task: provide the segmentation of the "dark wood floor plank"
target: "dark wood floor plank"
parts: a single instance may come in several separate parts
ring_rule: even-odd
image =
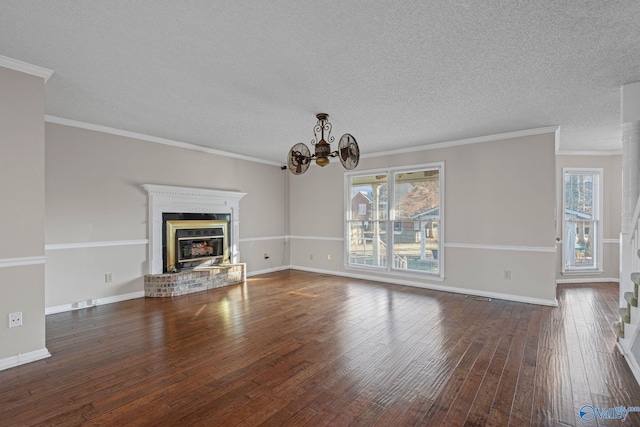
[[[545,307],[497,300],[479,301],[461,295],[290,270],[248,279],[248,283],[175,298],[134,300],[47,316],[47,346],[53,357],[0,372],[0,425],[235,425],[292,426],[351,425],[376,426],[435,425],[449,426],[530,425],[588,425],[579,418],[578,410],[585,403],[603,408],[638,404],[640,388],[616,348],[611,322],[617,317],[617,284],[558,285],[559,308]],[[629,414],[628,425],[640,424],[640,413]]]
[[[508,320],[507,323],[503,325],[497,346],[489,363],[487,370],[474,399],[468,411],[464,425],[469,426],[481,426],[486,424],[505,365],[518,327],[528,324],[529,314],[531,307],[519,305],[511,312],[511,316]],[[525,333],[521,328],[519,334]]]

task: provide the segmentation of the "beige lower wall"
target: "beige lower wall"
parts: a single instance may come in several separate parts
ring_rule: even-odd
[[[45,285],[45,301],[48,308],[70,304],[74,304],[91,299],[97,299],[129,294],[143,291],[143,276],[148,273],[148,266],[147,245],[129,245],[125,246],[98,247],[51,250],[46,251],[48,259],[46,266]],[[113,281],[109,283],[105,282],[105,273],[111,273]]]
[[[552,266],[556,255],[552,252],[518,251],[481,248],[462,248],[454,247],[446,248],[445,269],[447,276],[444,281],[430,280],[423,275],[408,273],[389,274],[384,270],[378,270],[371,268],[344,268],[344,241],[296,238],[291,240],[292,265],[296,268],[329,273],[334,272],[340,275],[369,278],[377,280],[450,291],[489,296],[550,305],[555,304],[555,286],[549,285],[554,283],[554,271],[550,268],[543,269],[538,266]],[[511,279],[505,279],[504,270],[511,271]],[[332,255],[332,259],[328,260],[328,255]]]
[[[45,348],[45,312],[43,291],[44,275],[44,264],[35,265],[0,268],[0,288],[2,288],[2,298],[0,298],[0,311],[2,315],[0,331],[0,366],[3,358],[18,357],[22,354],[38,351]],[[8,313],[22,312],[23,325],[19,327],[8,328]]]
[[[327,271],[346,272],[344,258],[345,254],[344,247],[344,240],[340,240],[297,238],[290,239],[291,255],[291,264],[294,266],[317,270]],[[330,254],[332,259],[328,259]]]
[[[246,262],[242,260],[250,260],[251,268],[248,272],[249,276],[273,270],[280,269],[289,265],[289,254],[288,243],[285,236],[274,237],[268,239],[244,240],[240,242],[241,262]],[[265,254],[269,257],[265,259]]]
[[[553,303],[556,296],[554,281],[554,272],[552,268],[555,258],[555,253],[545,252],[505,250],[474,248],[446,248],[445,270],[447,274],[444,284],[451,287],[470,289],[481,293],[511,295],[518,299]],[[504,270],[510,271],[512,279],[505,279]]]

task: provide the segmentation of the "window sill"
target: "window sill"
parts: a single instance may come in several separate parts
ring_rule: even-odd
[[[394,270],[388,270],[385,268],[380,268],[367,266],[353,265],[347,265],[345,269],[350,271],[359,272],[363,272],[387,275],[391,277],[399,277],[432,281],[441,282],[446,279],[442,276],[435,274],[426,272]]]
[[[588,270],[573,270],[563,271],[560,273],[564,276],[584,276],[597,275],[601,275],[605,272],[604,271],[600,269],[592,269]]]

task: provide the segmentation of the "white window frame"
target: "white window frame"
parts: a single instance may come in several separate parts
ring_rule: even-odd
[[[603,168],[572,168],[568,167],[562,169],[561,184],[562,208],[561,216],[562,228],[562,253],[561,272],[568,275],[575,274],[590,274],[603,272],[603,252],[604,248],[603,229]],[[565,216],[566,207],[565,186],[565,176],[567,173],[572,174],[590,174],[594,175],[595,179],[593,191],[594,204],[593,209],[593,228],[589,230],[589,235],[597,237],[592,244],[593,248],[593,266],[577,266],[573,267],[568,264],[568,245],[573,245],[573,242],[567,241],[568,226]]]
[[[345,173],[344,180],[345,219],[344,224],[344,264],[346,269],[363,270],[374,272],[383,271],[388,274],[400,276],[420,277],[431,280],[443,281],[445,277],[445,237],[444,233],[445,227],[445,162],[435,162],[433,163],[357,171]],[[386,220],[380,220],[386,223],[386,229],[393,231],[395,219],[393,202],[395,202],[395,175],[399,173],[416,171],[423,169],[439,169],[439,197],[440,201],[439,212],[439,224],[438,228],[439,236],[439,253],[438,257],[439,263],[439,270],[437,274],[425,271],[395,269],[392,262],[388,262],[385,267],[370,266],[359,264],[353,264],[349,262],[350,249],[349,232],[349,223],[351,219],[351,178],[360,176],[379,175],[383,174],[387,175],[388,199]],[[393,259],[393,232],[387,234],[386,248],[387,252],[387,260]]]

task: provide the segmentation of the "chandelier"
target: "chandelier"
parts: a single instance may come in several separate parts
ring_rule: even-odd
[[[313,130],[315,138],[310,142],[316,149],[313,155],[304,143],[295,144],[290,150],[288,156],[288,166],[290,171],[295,175],[299,175],[306,172],[311,162],[315,160],[317,165],[323,167],[329,164],[331,157],[338,157],[343,167],[349,170],[353,169],[358,165],[360,152],[358,145],[354,137],[349,134],[345,134],[340,138],[337,150],[332,152],[330,144],[335,140],[331,134],[332,126],[328,119],[329,115],[325,113],[320,113],[316,115],[318,121]]]

